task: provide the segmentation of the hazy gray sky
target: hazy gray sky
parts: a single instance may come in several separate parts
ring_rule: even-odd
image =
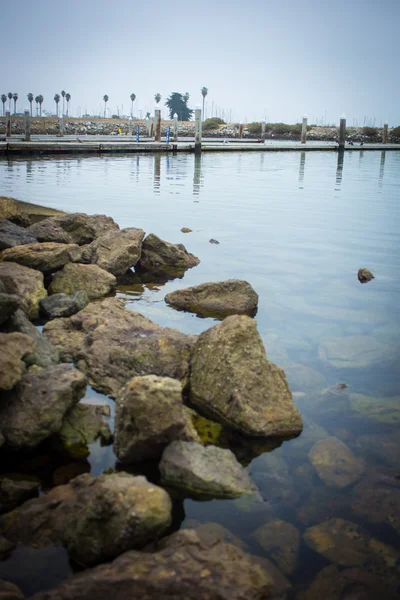
[[[161,92],[163,105],[171,91],[190,92],[190,107],[201,102],[201,86],[209,87],[206,116],[211,116],[212,104],[228,118],[231,109],[234,121],[261,120],[295,122],[305,112],[311,121],[337,122],[342,112],[346,114],[348,125],[363,124],[365,118],[379,126],[386,118],[390,125],[400,125],[399,39],[400,0],[233,0],[217,0],[206,2],[117,0],[112,2],[101,0],[69,0],[65,2],[21,0],[1,0],[2,60],[1,64],[0,93],[17,92],[20,98],[17,105],[20,110],[27,106],[26,93],[44,96],[43,108],[54,111],[54,95],[63,89],[71,94],[70,115],[103,110],[102,95],[108,94],[111,112],[130,112],[130,95],[133,91],[137,97],[134,112],[137,117],[154,108],[154,93]]]

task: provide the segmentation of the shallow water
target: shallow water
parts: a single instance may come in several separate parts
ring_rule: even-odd
[[[291,523],[303,534],[306,528],[337,516],[364,526],[370,534],[400,551],[400,529],[388,524],[386,516],[366,513],[357,509],[355,485],[342,489],[328,487],[318,476],[307,455],[316,440],[336,435],[365,466],[365,477],[391,469],[389,490],[398,490],[394,475],[399,473],[400,448],[398,438],[400,418],[399,352],[400,342],[400,152],[349,152],[342,157],[333,152],[240,153],[164,156],[158,155],[0,160],[0,194],[68,211],[109,214],[122,227],[140,227],[174,243],[182,243],[202,260],[199,266],[186,272],[185,277],[165,284],[122,287],[117,291],[131,309],[139,311],[160,324],[171,326],[188,333],[199,333],[215,322],[171,309],[164,302],[164,294],[181,287],[231,278],[247,279],[259,294],[259,307],[256,319],[270,359],[284,368],[305,422],[304,433],[296,440],[286,441],[278,448],[253,459],[248,467],[264,498],[252,503],[247,500],[199,502],[187,499],[176,506],[176,528],[217,521],[241,539],[252,553],[270,558],[272,554],[261,547],[252,534],[265,523],[279,518]],[[59,559],[49,559],[50,554],[19,548],[20,564],[31,566],[15,569],[16,553],[7,561],[0,562],[0,578],[12,579],[28,593],[51,586],[71,572],[62,549],[53,549]],[[329,562],[301,543],[298,567],[288,578],[297,590]],[[112,448],[94,444],[83,468],[97,475],[116,464]],[[359,284],[356,273],[361,266],[372,270],[376,279],[365,285]],[[57,464],[42,469],[43,490],[54,484],[52,475]],[[359,410],[355,393],[370,397],[368,412]],[[376,410],[391,398],[389,419]],[[103,401],[104,397],[89,389],[86,402]],[[49,561],[56,565],[51,578],[46,578]],[[191,234],[180,233],[183,226],[193,229]],[[348,385],[343,391],[334,387],[338,382]],[[32,581],[32,563],[37,573]],[[212,237],[220,244],[208,243]]]

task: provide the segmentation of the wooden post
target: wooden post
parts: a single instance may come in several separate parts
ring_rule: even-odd
[[[25,141],[31,141],[30,122],[30,113],[29,109],[25,109],[24,113],[24,117],[25,137]]]
[[[59,119],[59,136],[62,137],[63,137],[64,133],[64,122],[63,115],[61,115]]]
[[[301,144],[306,144],[307,130],[307,115],[304,115],[302,121],[301,140]]]
[[[129,117],[128,126],[128,135],[131,136],[132,136],[132,117]]]
[[[178,140],[178,115],[175,113],[173,116],[173,138],[176,143]]]
[[[346,118],[344,114],[343,113],[340,119],[339,138],[339,151],[344,151],[345,147],[346,126]]]
[[[201,148],[202,128],[202,124],[201,120],[202,116],[202,111],[200,107],[196,105],[195,110],[195,153],[201,153]]]
[[[156,107],[154,111],[154,140],[159,143],[161,142],[161,109],[160,109]]]
[[[6,137],[11,137],[11,115],[10,111],[6,111]]]
[[[262,141],[265,141],[266,131],[266,123],[264,119],[261,124],[261,137]]]
[[[243,137],[243,124],[242,120],[239,124],[239,139],[242,139]]]
[[[384,125],[382,139],[382,143],[385,144],[387,144],[388,140],[388,124],[385,120]]]

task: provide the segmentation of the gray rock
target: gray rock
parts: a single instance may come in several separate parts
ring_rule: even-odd
[[[21,308],[31,320],[38,316],[39,308],[39,301],[47,295],[43,282],[43,274],[36,270],[14,263],[0,262],[0,281],[3,285],[5,293],[14,294],[20,297],[21,301]]]
[[[294,404],[283,370],[268,361],[262,341],[258,333],[255,321],[247,316],[236,316],[228,316],[223,322],[202,333],[195,344],[191,366],[190,389],[190,400],[193,405],[216,420],[244,434],[256,437],[275,437],[295,435],[302,431],[302,419]]]
[[[229,450],[211,446],[205,447],[200,444],[192,442],[174,441],[164,450],[161,462],[159,466],[163,483],[166,485],[178,488],[194,496],[218,498],[236,498],[245,494],[253,494],[257,489],[250,479],[247,473],[237,461],[233,453]]]
[[[97,390],[115,397],[123,385],[133,377],[151,374],[179,379],[183,384],[187,383],[189,375],[189,363],[195,336],[189,336],[172,329],[161,327],[139,314],[125,308],[122,299],[106,299],[101,302],[91,303],[83,310],[68,319],[58,319],[48,322],[44,328],[44,334],[59,351],[62,360],[74,362],[88,375],[90,383]]]
[[[104,215],[88,215],[84,213],[73,213],[68,215],[52,217],[48,220],[56,227],[60,227],[69,234],[75,244],[82,245],[91,243],[95,238],[100,236],[110,230],[115,231],[119,231],[119,227],[112,218]]]
[[[57,365],[32,373],[26,373],[0,405],[0,420],[7,447],[14,450],[35,448],[42,441],[60,429],[65,413],[75,405],[83,397],[86,387],[86,378],[81,372],[69,365]]]
[[[95,239],[87,250],[88,254],[84,256],[90,257],[90,262],[96,264],[101,268],[111,273],[116,276],[125,274],[127,270],[136,265],[141,255],[142,243],[145,233],[142,229],[128,228],[121,231],[116,231],[112,230]]]
[[[0,475],[0,513],[8,512],[9,511],[28,499],[37,495],[40,485],[40,480],[34,477],[29,478],[25,475],[21,475],[13,473],[7,473],[4,475]]]
[[[186,418],[183,407],[182,396],[182,387],[180,382],[170,378],[149,375],[145,376],[132,378],[121,390],[116,399],[115,430],[114,448],[119,460],[123,463],[138,462],[147,459],[160,457],[166,446],[172,441],[178,439],[182,436],[186,423]]]
[[[40,311],[49,319],[69,317],[86,307],[89,301],[86,291],[79,291],[71,295],[60,293],[49,296],[40,301]]]
[[[125,600],[132,597],[149,600],[261,600],[268,598],[273,584],[271,577],[255,558],[232,545],[213,539],[208,541],[200,537],[194,530],[184,530],[164,539],[157,545],[157,551],[151,553],[131,551],[120,556],[111,563],[102,565],[77,575],[62,583],[58,588],[35,595],[31,600],[107,600],[111,597],[115,600]]]
[[[73,243],[72,237],[61,227],[57,225],[51,218],[48,218],[33,224],[26,230],[35,236],[39,242],[53,242],[65,244],[69,244]]]
[[[21,303],[21,299],[17,295],[13,294],[8,294],[0,292],[0,326],[19,308]]]
[[[172,504],[168,495],[163,489],[150,483],[142,476],[134,477],[126,473],[115,473],[94,478],[86,474],[77,477],[67,484],[55,487],[45,495],[27,502],[15,510],[0,517],[0,531],[12,542],[20,542],[40,548],[50,544],[65,544],[71,558],[83,565],[91,565],[112,559],[129,549],[142,547],[162,535],[170,524]]]
[[[24,357],[24,361],[27,366],[35,365],[42,367],[46,367],[59,363],[59,355],[57,350],[49,341],[28,319],[23,311],[18,309],[3,326],[3,330],[9,332],[18,332],[27,335],[33,340],[34,344],[33,348]]]
[[[60,244],[52,242],[44,242],[42,243],[28,244],[4,250],[1,257],[3,261],[12,262],[47,273],[50,273],[59,269],[69,262],[75,262],[79,260],[82,252],[77,244]]]
[[[8,334],[0,333],[0,345],[1,349],[0,356],[0,390],[11,390],[14,386],[22,377],[25,371],[26,367],[25,363],[21,359],[27,354],[33,351],[35,344],[28,336],[18,333],[10,333]]]
[[[2,250],[16,246],[27,244],[32,244],[37,242],[37,238],[31,233],[27,230],[15,224],[8,220],[0,221],[0,250]]]
[[[237,280],[226,280],[226,281],[211,283],[206,283],[196,286],[178,290],[166,295],[165,299],[166,303],[177,309],[193,312],[201,316],[209,316],[219,318],[223,318],[232,314],[247,314],[253,317],[257,310],[258,300],[258,296],[249,283],[245,281]]]
[[[325,439],[317,441],[311,449],[308,455],[311,463],[317,472],[319,476],[327,486],[332,487],[344,488],[356,482],[363,474],[365,469],[363,465],[355,456],[347,446],[336,437],[332,436]]]
[[[86,291],[89,300],[103,297],[112,291],[116,285],[116,277],[96,265],[90,265],[67,263],[63,269],[55,274],[48,290],[51,295],[60,293],[64,293],[71,295],[79,291]]]
[[[175,245],[160,239],[154,234],[149,234],[142,243],[142,251],[140,259],[137,264],[137,268],[140,270],[155,272],[166,272],[172,274],[180,271],[182,272],[199,264],[200,260],[192,254],[188,253],[184,245],[179,243]]]

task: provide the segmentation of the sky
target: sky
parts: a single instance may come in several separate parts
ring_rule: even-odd
[[[189,107],[202,104],[201,87],[208,87],[205,117],[220,116],[233,122],[262,121],[296,123],[306,114],[309,123],[337,124],[342,114],[346,115],[348,125],[400,125],[400,79],[398,75],[400,59],[400,0],[226,0],[195,2],[153,0],[148,2],[133,0],[70,0],[63,2],[44,0],[0,0],[2,55],[0,71],[0,93],[18,92],[18,112],[28,107],[27,92],[44,95],[43,109],[55,112],[54,95],[64,90],[71,94],[69,115],[104,114],[103,95],[109,95],[109,114],[131,114],[130,93],[137,94],[132,114],[139,119],[155,109],[154,94],[161,93],[162,116],[168,116],[164,101],[173,92],[190,93]]]

